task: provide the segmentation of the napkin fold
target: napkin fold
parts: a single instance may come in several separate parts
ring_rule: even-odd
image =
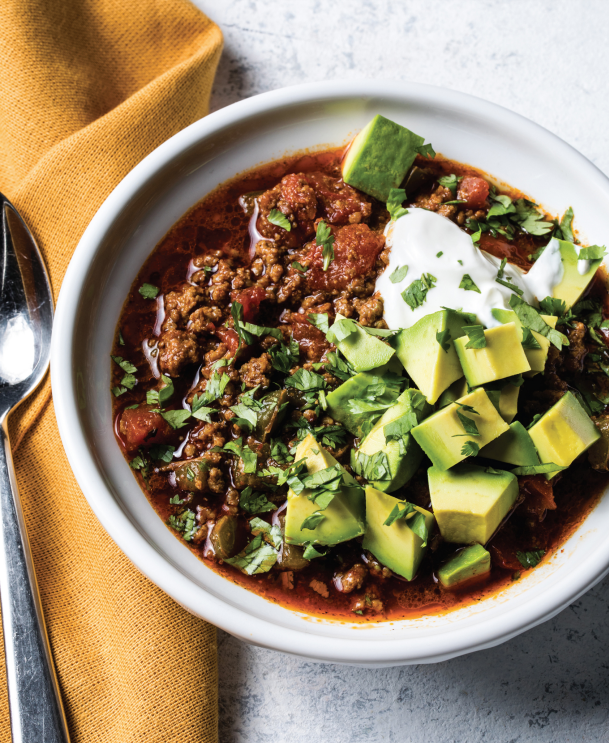
[[[222,34],[216,25],[185,0],[3,0],[0,20],[0,189],[15,205],[31,229],[43,253],[56,298],[68,263],[86,226],[110,192],[141,159],[168,138],[207,113],[211,88],[222,47]],[[139,573],[101,528],[76,483],[60,443],[48,381],[11,416],[10,425],[18,481],[48,629],[73,743],[196,743],[217,741],[217,680],[215,628],[189,614]],[[11,740],[4,667],[0,669],[0,741]]]

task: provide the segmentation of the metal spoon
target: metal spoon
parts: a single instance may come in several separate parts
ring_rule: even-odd
[[[12,461],[7,422],[9,413],[37,388],[48,368],[53,316],[53,302],[50,284],[42,257],[29,230],[10,202],[0,193],[1,257],[0,262],[0,593],[13,743],[68,743],[69,737],[47,634]]]

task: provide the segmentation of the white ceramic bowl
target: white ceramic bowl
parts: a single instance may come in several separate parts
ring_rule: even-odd
[[[570,204],[574,208],[577,227],[590,243],[608,244],[609,180],[575,150],[539,126],[500,107],[457,92],[415,84],[361,81],[311,84],[274,91],[239,102],[198,121],[157,148],[120,183],[99,210],[83,236],[71,262],[62,287],[56,315],[51,364],[54,399],[60,432],[71,466],[92,509],[115,542],[143,573],[190,611],[248,642],[317,660],[375,666],[434,662],[498,644],[555,615],[609,572],[609,500],[606,496],[558,554],[504,591],[480,603],[440,616],[364,625],[311,618],[274,604],[224,579],[201,563],[163,524],[140,489],[116,443],[112,428],[109,352],[122,304],[138,271],[152,249],[181,215],[219,184],[238,173],[291,151],[343,144],[378,112],[415,130],[448,158],[469,163],[534,196],[552,213],[561,214]]]

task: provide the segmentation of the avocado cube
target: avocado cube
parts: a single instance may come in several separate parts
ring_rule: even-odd
[[[401,501],[368,485],[365,492],[366,506],[366,527],[363,543],[363,548],[369,551],[384,565],[397,574],[409,580],[413,579],[426,550],[420,537],[409,528],[407,520],[398,519],[389,526],[383,525],[394,508]],[[415,510],[423,514],[428,531],[432,528],[434,521],[434,515],[424,509],[415,506]]]
[[[582,406],[571,392],[566,392],[555,405],[542,416],[529,430],[529,434],[538,452],[542,463],[552,463],[562,466],[568,466],[580,455],[599,439],[601,435],[598,429],[590,419]],[[549,473],[545,475],[550,479],[556,473]]]
[[[364,494],[354,479],[343,468],[345,484],[323,512],[325,518],[313,529],[300,529],[304,520],[320,509],[308,496],[312,492],[306,488],[298,495],[290,488],[288,492],[285,522],[285,540],[290,544],[301,544],[312,542],[324,545],[332,545],[352,539],[364,533]],[[305,458],[308,475],[338,464],[337,460],[317,443],[314,437],[310,433],[296,448],[295,461]]]
[[[507,431],[480,450],[479,456],[519,466],[528,466],[540,464],[536,448],[528,432],[520,422],[513,422]]]
[[[580,275],[579,266],[578,250],[572,242],[561,240],[553,238],[546,250],[551,249],[552,242],[557,241],[564,272],[560,283],[553,288],[552,297],[565,301],[567,309],[576,304],[594,276],[598,268],[602,264],[602,259],[591,260],[587,271]],[[544,297],[538,297],[540,301]]]
[[[520,386],[508,384],[500,389],[499,406],[499,412],[503,419],[509,424],[511,423],[517,412],[517,403],[519,395]]]
[[[488,472],[482,467],[465,463],[446,471],[433,467],[428,470],[428,477],[432,507],[442,536],[447,542],[463,544],[479,543],[485,545],[518,499],[519,490],[516,476],[506,471]]]
[[[354,321],[353,325],[355,330],[342,340],[335,343],[338,349],[352,365],[356,372],[368,371],[388,363],[395,353],[394,349],[375,336],[369,334]],[[337,314],[335,322],[348,319],[341,315]]]
[[[386,203],[391,188],[398,188],[415,160],[417,147],[423,145],[424,139],[402,126],[378,114],[360,132],[350,145],[342,165],[342,173],[344,182]]]
[[[406,433],[401,440],[392,440],[386,442],[386,427],[394,423],[394,429],[399,427],[401,421],[412,424],[413,417],[416,422],[420,422],[430,413],[432,409],[421,392],[414,389],[408,389],[400,395],[395,405],[385,412],[369,433],[363,440],[358,450],[351,450],[352,466],[356,467],[356,460],[361,452],[371,457],[380,452],[385,453],[389,467],[390,477],[386,479],[371,482],[373,487],[384,492],[391,492],[404,485],[409,481],[419,466],[423,456],[423,452],[410,433]]]
[[[426,396],[431,405],[436,402],[443,391],[464,375],[453,341],[464,335],[462,328],[466,323],[462,316],[450,310],[442,310],[422,318],[410,328],[401,330],[391,341],[398,357],[417,386]],[[438,335],[443,333],[449,330],[448,350],[444,350],[438,339]]]
[[[438,569],[438,579],[443,586],[449,588],[486,574],[490,572],[491,566],[490,553],[479,544],[474,544],[459,551]]]
[[[485,331],[486,346],[478,349],[471,348],[467,350],[466,346],[469,340],[466,336],[455,339],[455,348],[468,384],[473,387],[529,371],[531,368],[521,344],[521,334],[514,323],[508,323]]]
[[[435,467],[441,470],[448,469],[464,459],[468,455],[461,453],[465,441],[472,441],[482,447],[508,430],[509,426],[500,416],[484,389],[478,388],[468,395],[440,410],[424,420],[416,427],[412,429],[412,434],[423,450],[431,460]],[[476,413],[466,412],[460,413],[474,421],[478,430],[478,435],[467,434],[458,414],[462,410],[459,404],[473,407]]]
[[[343,424],[355,437],[361,437],[363,424],[369,419],[370,413],[353,413],[348,406],[348,401],[360,397],[367,386],[375,384],[387,374],[402,375],[403,367],[397,358],[393,357],[387,364],[373,370],[356,374],[327,395],[328,410],[333,419]],[[394,399],[387,394],[380,397],[378,401],[390,403]]]
[[[546,337],[535,331],[530,331],[539,344],[541,348],[537,349],[522,348],[532,369],[528,372],[524,372],[524,376],[533,376],[544,371],[550,343]],[[492,309],[491,311],[494,317],[503,324],[514,322],[519,330],[521,341],[523,336],[523,329],[516,313],[510,310],[500,309]],[[554,316],[541,315],[542,318],[550,327],[555,328],[558,318]]]

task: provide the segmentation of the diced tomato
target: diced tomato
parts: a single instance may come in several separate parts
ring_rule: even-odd
[[[547,510],[554,510],[557,508],[553,495],[553,488],[552,483],[547,480],[544,475],[535,475],[533,476],[526,476],[519,478],[519,485],[521,494],[524,495],[524,501],[521,508],[526,512],[536,516],[541,520]]]
[[[459,183],[457,198],[466,201],[465,207],[471,209],[479,209],[484,207],[489,194],[489,183],[483,178],[472,176],[466,176]]]
[[[374,265],[378,255],[384,247],[385,239],[383,235],[374,232],[365,224],[351,224],[338,229],[331,228],[335,237],[334,250],[334,258],[330,264],[327,271],[323,271],[323,262],[322,247],[313,242],[310,246],[311,267],[306,275],[309,286],[314,290],[343,289],[356,277],[366,275]]]
[[[298,342],[300,348],[308,357],[317,359],[322,355],[324,350],[330,347],[322,332],[308,321],[306,313],[292,313],[291,318],[292,337]]]
[[[215,329],[215,333],[226,346],[230,354],[233,355],[237,351],[239,344],[239,338],[235,330],[231,328],[228,328],[221,326]]]
[[[530,270],[531,263],[519,253],[517,247],[500,238],[497,238],[488,233],[482,233],[478,244],[481,249],[500,259],[507,258],[508,262],[518,266],[526,270]]]
[[[141,406],[134,409],[127,409],[122,412],[119,424],[119,431],[123,442],[127,451],[134,452],[141,446],[146,446],[154,444],[165,443],[172,438],[173,430],[167,421],[157,412],[151,412],[151,406]]]
[[[252,322],[255,320],[258,313],[260,304],[266,297],[266,292],[262,287],[257,285],[245,289],[238,293],[234,299],[243,305],[243,314],[245,322]]]

